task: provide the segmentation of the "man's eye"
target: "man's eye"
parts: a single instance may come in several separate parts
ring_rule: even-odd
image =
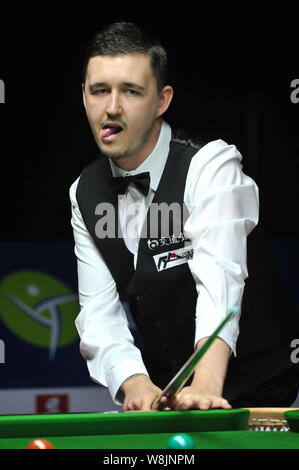
[[[102,95],[107,93],[110,91],[107,89],[97,89],[99,90],[95,90],[91,93],[94,95]]]
[[[127,93],[132,96],[136,96],[140,94],[138,91],[129,89],[125,91],[127,92]]]

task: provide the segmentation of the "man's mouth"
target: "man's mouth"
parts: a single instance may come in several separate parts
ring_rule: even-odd
[[[121,125],[114,123],[108,123],[104,125],[101,130],[101,137],[103,140],[107,140],[110,141],[114,140],[117,136],[119,134],[123,131],[123,127]]]

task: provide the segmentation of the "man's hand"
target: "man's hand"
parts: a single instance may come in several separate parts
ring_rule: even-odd
[[[191,385],[183,388],[174,398],[170,398],[164,397],[161,400],[161,404],[163,404],[164,409],[170,409],[182,411],[192,409],[197,409],[206,410],[216,408],[231,409],[232,407],[227,400],[220,396],[214,393],[199,390],[197,387]]]
[[[216,338],[214,342],[198,364],[195,369],[193,379],[191,385],[185,387],[173,398],[164,397],[161,399],[164,409],[170,408],[174,410],[179,410],[198,409],[205,410],[215,408],[231,409],[232,407],[227,400],[222,397],[223,384],[230,355],[230,347],[220,338]],[[203,346],[207,338],[205,338],[198,342],[197,347]]]
[[[148,377],[144,375],[139,375],[128,379],[122,384],[121,389],[124,395],[123,407],[123,411],[153,411],[151,407],[155,399],[162,393],[161,389],[154,385]]]
[[[172,399],[164,397],[160,400],[164,410],[180,410],[197,409],[206,410],[212,408],[232,409],[231,405],[222,396],[222,390],[229,358],[230,356],[230,347],[220,338],[216,338],[214,342],[196,367],[191,385],[185,387]],[[143,375],[139,375],[131,377],[124,382],[119,390],[124,394],[123,411],[153,411],[152,406],[154,401],[162,394],[162,390],[153,384],[147,376]],[[206,337],[198,342],[197,347],[201,347],[205,343]]]

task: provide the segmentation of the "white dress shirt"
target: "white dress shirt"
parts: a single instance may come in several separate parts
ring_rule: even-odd
[[[202,338],[210,336],[229,311],[232,306],[238,306],[240,311],[245,279],[248,275],[246,261],[246,238],[258,221],[258,189],[254,181],[242,172],[241,155],[234,145],[229,145],[222,140],[216,140],[204,145],[191,160],[187,176],[184,195],[184,201],[188,208],[190,215],[185,224],[184,231],[192,241],[194,252],[193,259],[188,260],[190,270],[196,282],[198,297],[195,315],[196,323],[195,344]],[[91,378],[96,382],[108,387],[113,400],[117,403],[116,395],[121,385],[129,376],[140,373],[148,375],[139,350],[134,344],[124,307],[120,301],[114,280],[84,223],[76,199],[76,190],[79,178],[70,187],[70,196],[72,208],[72,223],[78,267],[79,300],[81,309],[76,321],[76,326],[81,339],[80,346],[81,353],[86,360]],[[118,167],[110,160],[111,168],[114,176],[121,176],[149,171],[151,180],[148,197],[143,196],[131,182],[123,199],[120,214],[120,223],[124,234],[127,221],[126,207],[137,202],[141,211],[134,217],[136,229],[124,238],[127,247],[134,255],[134,265],[136,266],[139,236],[147,210],[155,194],[168,156],[171,137],[171,127],[163,121],[158,141],[153,151],[143,163],[134,171],[127,171]],[[219,335],[229,346],[236,355],[236,344],[239,332],[239,314],[226,325]]]

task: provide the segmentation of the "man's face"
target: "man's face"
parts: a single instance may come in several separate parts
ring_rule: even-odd
[[[91,58],[88,64],[84,92],[84,103],[89,123],[98,146],[103,154],[116,160],[137,155],[152,144],[154,126],[158,116],[162,114],[160,109],[161,99],[157,89],[157,83],[147,55],[139,54],[128,54],[113,56],[98,56]]]

